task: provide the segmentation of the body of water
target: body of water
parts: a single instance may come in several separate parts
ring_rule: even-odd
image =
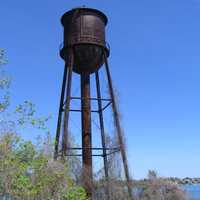
[[[196,185],[185,185],[180,188],[182,188],[187,192],[188,196],[188,200],[200,200],[200,184]]]

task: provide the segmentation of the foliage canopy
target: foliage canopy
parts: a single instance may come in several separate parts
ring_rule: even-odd
[[[30,101],[25,101],[17,106],[14,111],[10,111],[9,107],[10,103],[10,98],[9,87],[11,82],[10,78],[3,69],[3,65],[6,64],[4,52],[1,48],[0,51],[0,88],[1,92],[0,101],[0,197],[8,196],[15,200],[86,200],[86,195],[84,189],[74,183],[74,182],[70,177],[67,162],[61,161],[62,160],[54,161],[52,158],[52,146],[48,139],[49,133],[46,123],[50,117],[40,117],[36,116],[36,109],[34,104]],[[30,141],[24,141],[16,132],[16,127],[24,127],[30,125],[48,133],[48,136],[45,141],[41,142],[37,146]]]

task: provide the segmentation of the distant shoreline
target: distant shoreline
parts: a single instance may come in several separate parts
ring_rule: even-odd
[[[191,178],[187,177],[182,179],[178,178],[170,178],[172,177],[166,179],[169,180],[171,182],[181,185],[186,185],[191,184],[192,185],[196,184],[200,184],[200,178]]]
[[[160,178],[162,179],[173,183],[179,185],[200,185],[200,178],[191,178],[187,177],[182,179],[180,178],[174,177],[171,177],[167,178]],[[145,179],[141,180],[135,181],[140,184],[147,182],[145,181],[148,181],[148,179]]]

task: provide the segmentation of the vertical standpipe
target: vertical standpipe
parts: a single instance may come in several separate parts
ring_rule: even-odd
[[[87,194],[88,192],[88,197],[92,197],[92,143],[91,124],[91,114],[90,95],[90,75],[84,73],[80,75],[81,79],[81,112],[82,132],[82,152],[83,172],[82,176],[83,180],[83,183],[86,188]]]

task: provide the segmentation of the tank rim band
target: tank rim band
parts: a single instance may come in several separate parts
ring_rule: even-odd
[[[73,16],[74,12],[76,12],[78,10],[79,12],[86,11],[91,11],[96,13],[102,17],[104,21],[105,25],[107,25],[108,21],[108,19],[106,15],[102,12],[99,10],[92,8],[81,7],[79,8],[75,8],[65,13],[64,12],[64,16],[63,14],[61,18],[61,23],[64,27],[64,18],[71,16]]]

